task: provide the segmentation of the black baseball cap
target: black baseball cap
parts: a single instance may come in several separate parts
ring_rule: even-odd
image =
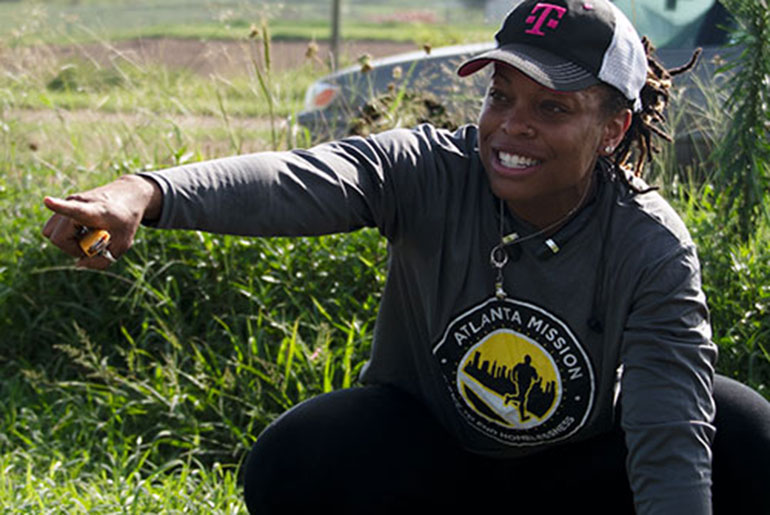
[[[647,73],[647,58],[640,37],[626,16],[608,0],[524,0],[509,12],[496,36],[497,47],[467,60],[457,69],[460,76],[470,75],[492,62],[501,62],[514,67],[545,87],[559,91],[577,91],[602,82],[614,86],[633,102],[635,110],[641,110],[640,92],[645,82]]]

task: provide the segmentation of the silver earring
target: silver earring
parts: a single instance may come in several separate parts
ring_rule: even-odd
[[[605,153],[610,154],[614,151],[614,147],[610,145],[608,145],[604,147],[604,149]]]

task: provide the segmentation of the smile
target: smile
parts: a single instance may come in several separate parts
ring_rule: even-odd
[[[498,151],[498,158],[501,164],[507,168],[522,169],[535,166],[541,163],[539,160],[521,155],[508,153],[503,151]]]

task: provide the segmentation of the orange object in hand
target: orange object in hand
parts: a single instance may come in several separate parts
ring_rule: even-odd
[[[85,228],[83,230],[84,234],[78,242],[81,249],[88,257],[93,257],[97,255],[103,256],[114,263],[115,259],[107,248],[109,244],[111,237],[110,233],[103,229],[92,230]]]

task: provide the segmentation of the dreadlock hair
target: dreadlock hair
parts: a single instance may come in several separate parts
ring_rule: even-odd
[[[691,70],[696,64],[701,52],[699,47],[685,65],[667,70],[657,59],[654,54],[654,47],[647,37],[643,37],[642,41],[647,59],[647,78],[640,94],[642,108],[640,112],[633,112],[633,104],[618,89],[604,83],[606,93],[602,103],[602,110],[609,115],[624,109],[631,109],[633,113],[631,124],[623,139],[610,158],[616,168],[630,168],[629,164],[630,158],[636,158],[633,167],[633,176],[641,177],[645,164],[653,159],[653,153],[660,152],[652,138],[656,136],[670,142],[672,138],[666,131],[664,127],[666,120],[664,112],[669,100],[673,77]],[[619,178],[633,189],[638,189],[630,184],[626,173],[618,173]]]

